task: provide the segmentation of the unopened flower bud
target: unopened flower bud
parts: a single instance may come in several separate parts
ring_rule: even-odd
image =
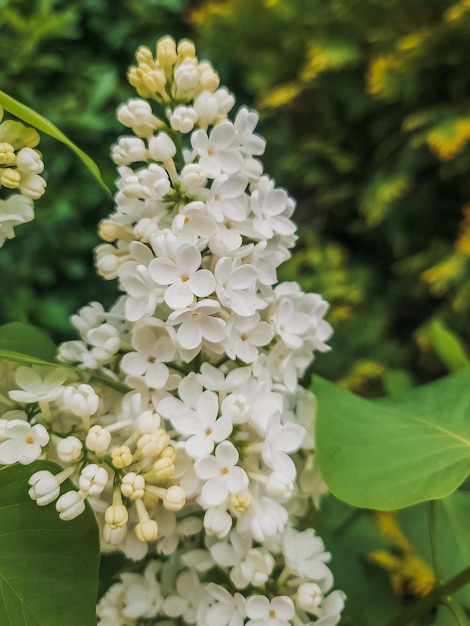
[[[33,474],[28,481],[31,487],[28,492],[30,498],[36,501],[38,505],[43,506],[48,504],[57,499],[60,493],[60,486],[55,476],[49,470],[41,470]]]
[[[168,444],[170,440],[169,436],[163,429],[159,429],[153,433],[146,433],[141,436],[137,443],[137,447],[143,456],[158,456]]]
[[[266,485],[266,491],[269,496],[281,502],[284,502],[290,499],[294,490],[294,484],[288,477],[281,473],[275,471],[269,475]]]
[[[177,54],[176,45],[174,39],[168,36],[161,39],[157,42],[156,50],[156,54],[157,62],[164,68],[168,68],[172,66],[176,62],[177,58]]]
[[[123,445],[115,448],[111,453],[112,460],[112,464],[118,469],[122,469],[132,464],[133,460],[133,456],[131,451],[128,446]]]
[[[153,468],[153,473],[156,480],[160,481],[164,481],[170,479],[173,475],[175,470],[175,466],[173,460],[164,457],[159,459],[154,463]]]
[[[17,170],[10,168],[6,168],[0,171],[0,181],[1,185],[6,187],[10,189],[17,189],[21,181],[21,174]]]
[[[35,148],[39,144],[40,140],[40,136],[38,132],[35,128],[29,127],[23,127],[20,134],[19,140],[21,144],[30,148]]]
[[[99,397],[91,386],[87,384],[80,384],[77,388],[70,386],[65,388],[63,394],[63,400],[66,406],[76,415],[82,417],[89,417],[97,411],[99,404]]]
[[[149,153],[152,159],[156,161],[163,162],[171,158],[173,158],[176,153],[176,147],[172,139],[165,133],[161,132],[156,136],[151,138],[149,144]]]
[[[133,500],[141,499],[144,495],[145,484],[145,480],[143,476],[139,475],[134,472],[130,472],[124,476],[121,481],[121,491],[124,496],[129,498]]]
[[[193,89],[198,85],[199,81],[199,73],[196,67],[192,63],[184,62],[175,69],[174,74],[174,78],[177,88],[183,91],[187,91]]]
[[[128,511],[126,507],[122,504],[118,504],[116,505],[112,505],[107,508],[104,516],[106,524],[112,527],[118,527],[125,526],[128,521]]]
[[[179,60],[188,58],[190,59],[195,57],[196,51],[194,43],[192,41],[184,39],[178,43],[177,52]]]
[[[142,77],[142,81],[145,87],[151,91],[151,92],[160,93],[164,90],[166,83],[165,75],[162,71],[158,70],[148,70],[143,73]]]
[[[22,172],[26,172],[32,174],[41,174],[44,169],[44,165],[38,152],[28,147],[24,147],[17,153],[16,160],[16,165]]]
[[[246,490],[230,495],[230,500],[231,506],[237,510],[237,511],[242,513],[246,512],[249,508],[251,504],[252,500],[252,496],[250,490]]]
[[[79,459],[82,453],[83,445],[81,441],[77,437],[73,436],[68,436],[57,443],[56,451],[58,456],[60,460],[66,463],[70,463],[75,461]]]
[[[19,191],[20,189],[21,194],[33,200],[39,199],[44,193],[46,186],[46,181],[40,176],[36,174],[27,174],[21,177],[21,182],[18,186]]]
[[[60,496],[56,503],[56,509],[59,513],[59,517],[64,521],[68,521],[77,517],[85,510],[85,501],[84,503],[85,494],[72,490]]]
[[[323,595],[320,586],[313,582],[308,582],[300,585],[297,592],[297,605],[301,608],[312,613],[319,607],[323,599]]]
[[[139,64],[152,64],[153,62],[153,56],[152,52],[148,47],[144,46],[140,46],[137,50],[135,55],[136,59]]]
[[[85,443],[86,447],[90,450],[98,454],[101,454],[107,451],[111,442],[111,433],[105,428],[99,425],[93,425],[90,429],[86,438]]]
[[[207,183],[207,179],[200,165],[196,163],[185,165],[181,173],[180,179],[184,190],[188,190],[203,186]]]
[[[207,509],[204,518],[203,522],[207,535],[215,535],[221,539],[227,536],[231,529],[232,525],[232,519],[229,513],[220,509],[217,507],[212,507]]]
[[[106,469],[95,464],[91,464],[84,467],[81,472],[79,479],[79,487],[85,494],[94,496],[100,495],[106,486],[109,479]]]
[[[15,156],[14,148],[10,143],[0,142],[0,165],[10,165],[14,163],[16,157]]]
[[[135,534],[139,541],[144,542],[148,542],[156,540],[158,533],[158,527],[157,523],[153,520],[149,519],[141,523],[138,523],[135,528]]]
[[[168,488],[165,495],[163,499],[163,504],[164,508],[170,511],[180,511],[184,506],[186,502],[186,495],[183,489],[177,485],[173,485]]]
[[[152,433],[158,429],[161,423],[161,419],[159,415],[150,410],[143,412],[138,418],[137,421],[137,430],[142,434],[148,433]]]

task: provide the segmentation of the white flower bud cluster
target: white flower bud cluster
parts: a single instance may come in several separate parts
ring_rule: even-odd
[[[235,101],[207,62],[199,62],[192,43],[164,38],[157,43],[155,59],[150,49],[140,48],[128,78],[140,95],[118,109],[118,118],[134,135],[122,137],[112,151],[119,173],[114,211],[99,227],[105,243],[97,249],[97,271],[108,280],[116,279],[123,294],[108,312],[98,302],[86,306],[72,319],[82,338],[62,345],[60,359],[98,373],[110,388],[61,372],[19,367],[9,396],[16,404],[12,423],[25,408],[24,424],[1,427],[6,462],[29,462],[41,456],[60,461],[79,488],[59,496],[57,477],[32,477],[31,495],[40,505],[54,501],[62,519],[72,519],[84,509],[87,496],[101,522],[103,550],[122,550],[133,560],[158,553],[142,574],[124,574],[99,603],[100,626],[132,625],[154,618],[163,622],[220,626],[220,616],[231,625],[288,624],[338,624],[344,601],[342,593],[334,590],[323,542],[313,531],[295,532],[292,511],[300,515],[307,500],[317,501],[325,485],[318,479],[310,489],[299,488],[299,473],[313,468],[313,395],[297,385],[317,351],[326,351],[331,328],[324,318],[328,305],[318,294],[304,294],[297,283],[277,284],[277,267],[288,258],[296,239],[293,199],[266,174],[258,157],[264,153],[265,141],[254,132],[259,116],[243,106],[232,120],[227,117]],[[33,414],[49,438],[31,434],[32,448],[23,449],[32,427],[26,417]],[[210,583],[215,567],[224,585]],[[20,438],[20,444],[11,446],[13,436]]]
[[[19,121],[7,120],[2,122],[3,116],[3,110],[0,105],[0,189],[14,190],[19,193],[10,194],[6,199],[0,198],[0,248],[6,240],[14,237],[14,226],[30,221],[34,218],[33,201],[39,199],[45,191],[46,183],[41,175],[44,168],[40,152],[35,149],[40,139],[38,132],[34,129],[26,126]]]

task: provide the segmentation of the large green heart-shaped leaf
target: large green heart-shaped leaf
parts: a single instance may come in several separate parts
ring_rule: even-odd
[[[67,522],[60,520],[53,504],[41,508],[28,497],[28,478],[36,471],[47,468],[57,474],[58,466],[50,462],[38,461],[28,466],[16,465],[3,468],[0,473],[0,625],[5,626],[96,626],[96,598],[98,582],[99,544],[97,523],[92,512],[89,508],[77,519]]]
[[[415,503],[446,496],[458,487],[470,471],[470,369],[466,368],[453,375],[411,391],[402,396],[394,396],[379,402],[362,399],[320,378],[315,378],[313,388],[318,400],[318,411],[316,427],[316,444],[318,461],[327,483],[334,495],[352,505],[383,510],[399,509]]]
[[[29,125],[61,142],[67,146],[74,152],[75,152],[104,190],[111,196],[109,189],[103,180],[99,169],[96,163],[90,157],[71,141],[68,137],[46,118],[2,91],[0,91],[0,105],[7,111]]]

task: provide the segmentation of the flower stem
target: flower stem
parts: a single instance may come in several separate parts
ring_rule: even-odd
[[[386,624],[386,626],[403,626],[407,624],[414,618],[425,614],[433,608],[445,597],[450,595],[470,581],[470,565],[448,581],[435,587],[429,594],[405,610],[399,615]]]

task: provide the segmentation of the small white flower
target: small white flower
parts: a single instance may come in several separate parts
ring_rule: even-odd
[[[203,501],[206,506],[217,506],[223,502],[230,493],[236,493],[242,491],[248,487],[249,481],[246,472],[240,467],[237,464],[239,457],[238,451],[232,443],[228,441],[224,441],[217,446],[215,452],[215,456],[206,456],[196,462],[195,469],[197,474],[201,479],[206,481],[201,492],[201,496]]]
[[[42,448],[48,444],[49,440],[49,434],[43,425],[39,424],[32,426],[26,421],[19,419],[13,419],[6,425],[5,432],[5,436],[9,438],[0,445],[0,464],[9,465],[18,462],[25,465],[31,463],[39,458],[42,452]]]
[[[196,410],[188,409],[184,403],[175,398],[165,398],[159,403],[158,408],[162,415],[170,420],[172,424],[180,433],[190,437],[186,440],[185,447],[186,453],[193,458],[201,458],[211,453],[215,444],[226,439],[232,431],[232,425],[230,419],[226,416],[218,417],[219,405],[217,395],[210,391],[205,391],[200,396],[197,402]]]
[[[201,264],[201,254],[197,247],[191,244],[183,244],[176,252],[174,260],[167,258],[156,258],[150,264],[149,269],[150,275],[155,282],[161,285],[168,285],[164,297],[165,302],[171,309],[179,309],[187,307],[193,302],[194,296],[201,297],[206,297],[214,291],[215,285],[214,276],[209,270],[199,269]]]
[[[63,389],[62,385],[68,375],[64,369],[58,368],[49,369],[43,379],[38,370],[33,367],[20,366],[17,370],[15,378],[17,383],[23,390],[13,390],[9,392],[9,396],[17,402],[26,403],[31,403],[40,401],[47,402],[57,400],[62,393]]]
[[[293,618],[295,614],[294,604],[290,598],[286,596],[279,596],[275,597],[270,601],[267,597],[260,595],[252,596],[246,601],[246,615],[251,619],[247,622],[247,626],[290,626],[289,620]]]
[[[207,590],[209,594],[215,601],[208,609],[205,616],[205,621],[207,626],[243,626],[246,615],[245,604],[245,599],[241,594],[236,592],[232,595],[224,588],[219,585],[210,582],[207,586]]]
[[[194,149],[200,158],[199,162],[206,175],[210,178],[215,178],[222,172],[232,174],[240,171],[243,164],[243,159],[236,147],[236,132],[232,122],[224,121],[214,127],[208,136],[204,130],[198,130],[191,135],[191,142]]]
[[[323,585],[328,588],[332,585],[333,581],[332,573],[325,563],[331,559],[331,554],[324,551],[325,546],[321,538],[316,535],[314,530],[310,529],[300,532],[293,529],[288,526],[284,531],[282,543],[284,556],[286,564],[295,574],[306,577],[311,580]]]
[[[216,316],[221,310],[218,302],[209,299],[199,301],[191,307],[185,308],[171,313],[168,318],[168,322],[174,325],[180,324],[176,336],[179,345],[185,350],[196,350],[200,348],[203,339],[213,343],[221,342],[225,338],[226,328],[225,321]]]

